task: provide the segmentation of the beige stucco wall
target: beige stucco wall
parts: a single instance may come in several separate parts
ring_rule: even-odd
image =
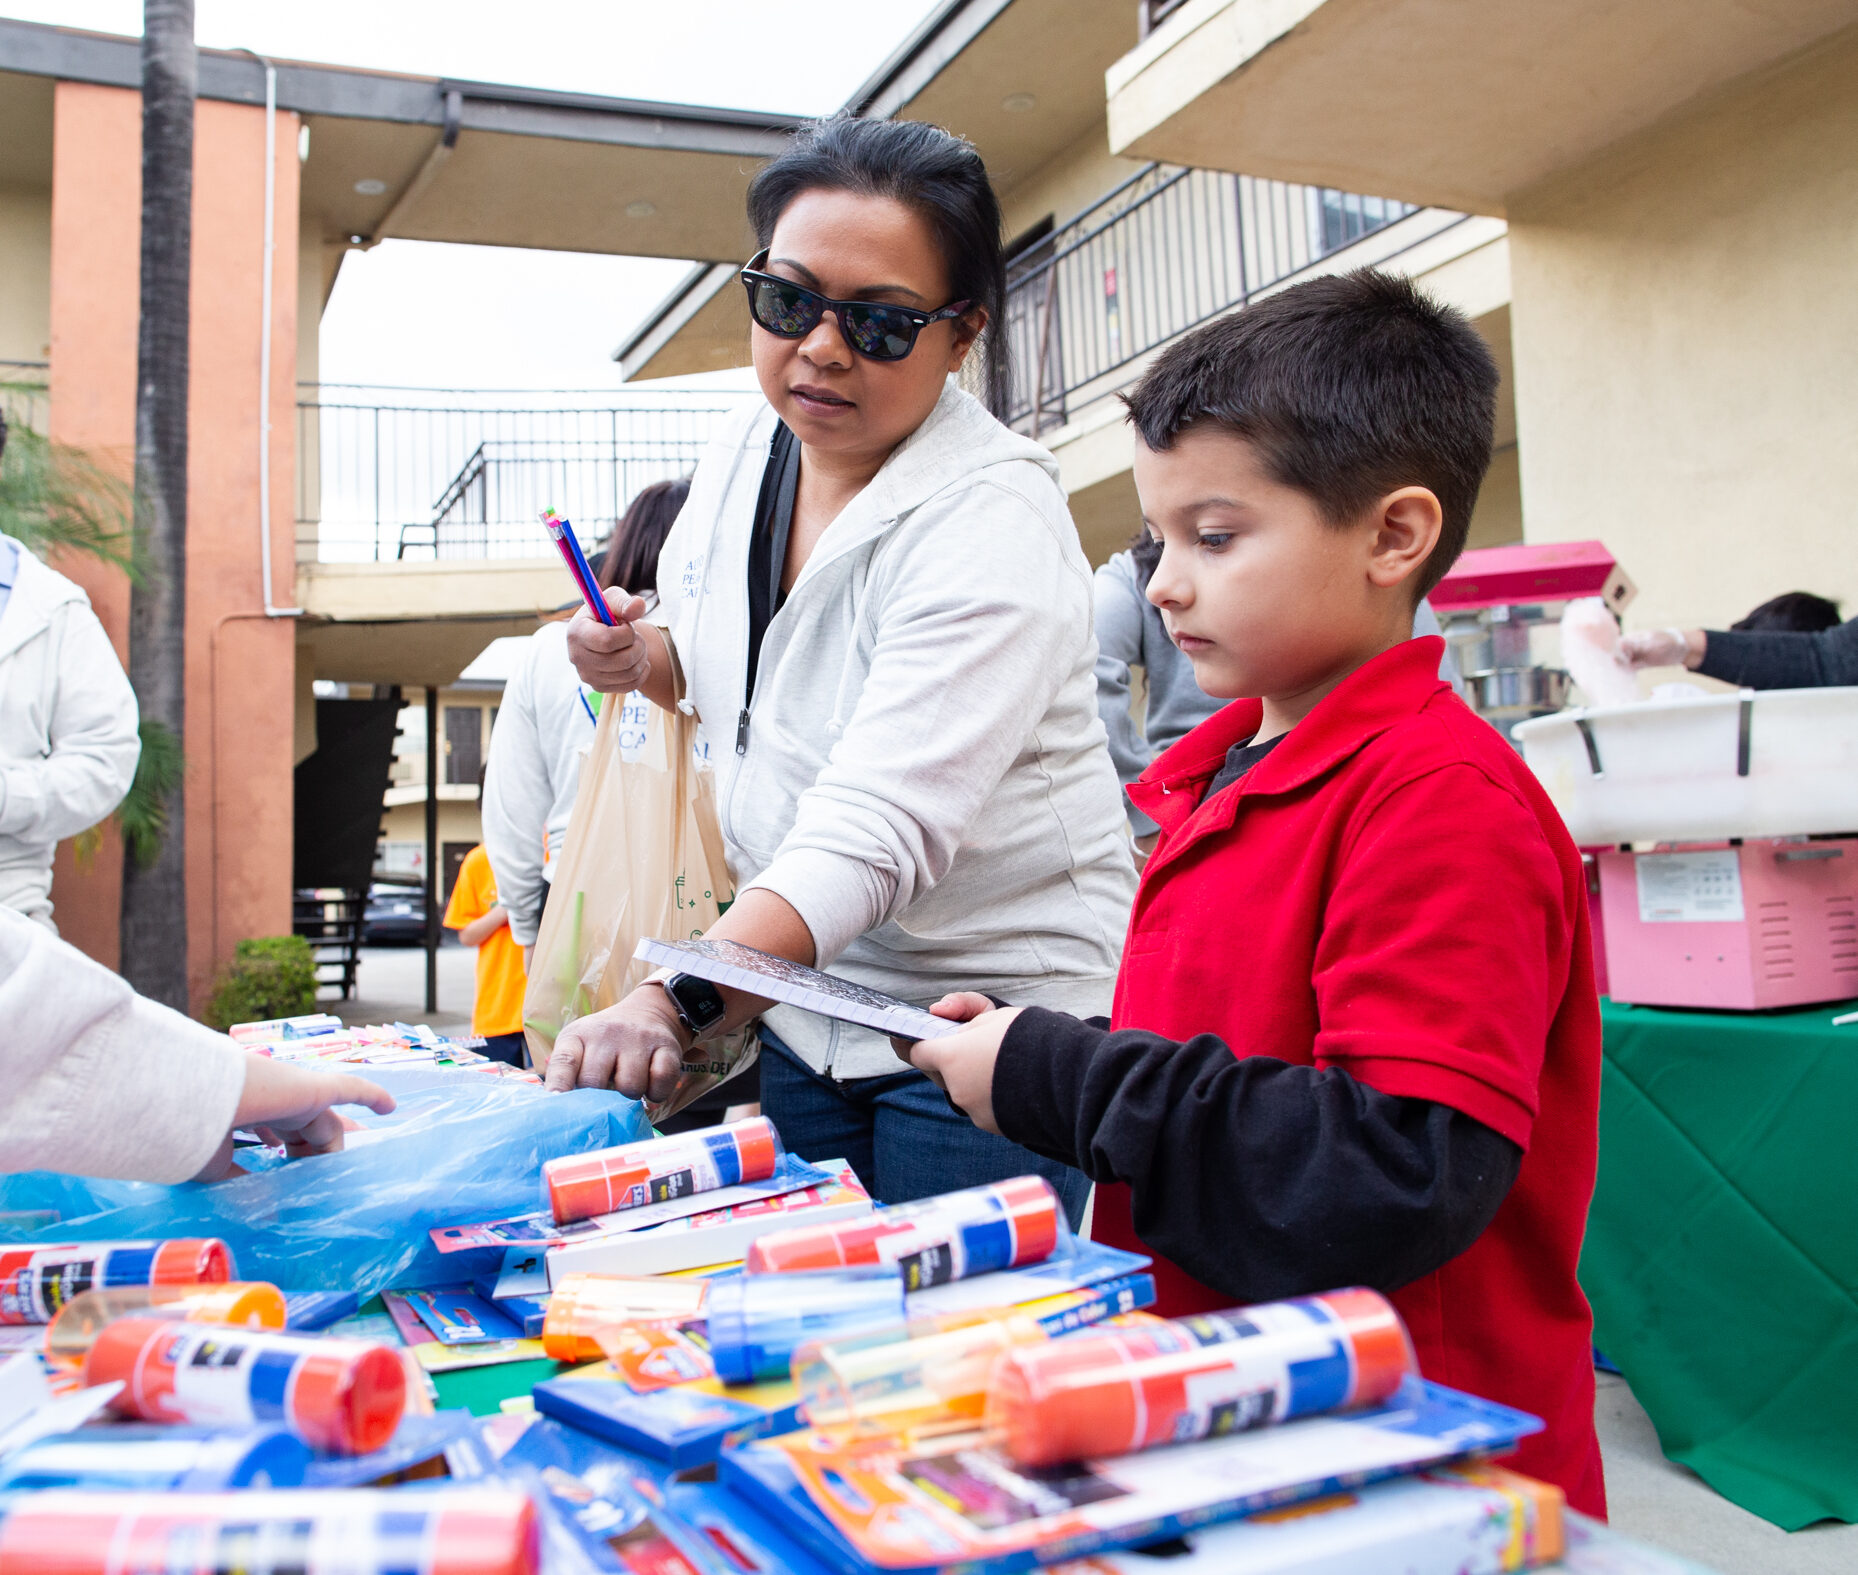
[[[50,337],[51,191],[0,187],[0,361],[44,362],[49,359]]]
[[[1800,588],[1839,598],[1858,612],[1858,35],[1856,28],[1784,66],[1762,73],[1512,200],[1510,238],[1522,494],[1529,540],[1602,538],[1642,589],[1628,623],[1724,625],[1771,595]]]
[[[1010,241],[1050,214],[1056,225],[1062,225],[1142,168],[1147,161],[1114,157],[1109,151],[1106,125],[1098,121],[1085,136],[1001,194],[1005,233]]]

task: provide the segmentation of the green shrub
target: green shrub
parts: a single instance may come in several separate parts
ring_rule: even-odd
[[[315,1011],[317,986],[314,954],[305,938],[292,935],[249,939],[238,942],[232,963],[221,973],[203,1016],[208,1024],[223,1031],[233,1024],[306,1014]]]

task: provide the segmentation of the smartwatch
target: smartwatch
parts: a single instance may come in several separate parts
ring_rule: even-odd
[[[687,973],[680,973],[660,982],[682,1026],[691,1036],[694,1043],[723,1020],[726,1013],[725,1003],[720,993],[710,981]]]

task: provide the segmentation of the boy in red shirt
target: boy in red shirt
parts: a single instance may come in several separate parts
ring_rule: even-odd
[[[1126,399],[1139,436],[1134,472],[1147,526],[1164,549],[1147,591],[1208,694],[1239,698],[1160,756],[1129,794],[1163,829],[1133,907],[1112,1019],[1087,1021],[958,994],[936,1009],[971,1026],[909,1053],[980,1126],[1084,1170],[1098,1183],[1094,1235],[1156,1254],[1162,1313],[1172,1315],[1365,1283],[1392,1294],[1429,1378],[1533,1412],[1548,1423],[1513,1459],[1517,1468],[1562,1486],[1575,1509],[1605,1513],[1594,1420],[1590,1313],[1575,1274],[1595,1170],[1600,1028],[1581,862],[1555,810],[1511,747],[1439,682],[1440,641],[1409,638],[1414,607],[1461,552],[1491,447],[1497,368],[1469,322],[1395,278],[1366,271],[1306,282],[1198,330],[1164,353]]]

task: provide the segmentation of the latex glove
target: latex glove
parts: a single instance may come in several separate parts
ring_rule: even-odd
[[[619,622],[612,627],[602,623],[582,606],[569,622],[566,639],[570,658],[582,682],[601,693],[614,694],[626,693],[642,687],[651,669],[649,649],[634,624],[647,611],[644,599],[617,588],[604,592],[607,605]]]
[[[631,1098],[661,1102],[669,1098],[677,1087],[687,1047],[686,1033],[661,985],[652,983],[641,986],[616,1005],[572,1022],[559,1033],[545,1069],[546,1087],[555,1092],[578,1088],[612,1088]]]
[[[1702,659],[1705,638],[1702,630],[1667,629],[1638,631],[1622,635],[1619,642],[1619,654],[1633,667],[1696,666]]]
[[[354,1126],[332,1108],[344,1104],[362,1105],[380,1115],[393,1111],[396,1102],[386,1090],[363,1078],[331,1069],[299,1066],[248,1052],[245,1083],[231,1128],[252,1129],[272,1143],[281,1143],[291,1158],[341,1151],[344,1131]],[[230,1129],[215,1155],[194,1179],[208,1181],[219,1180],[239,1172],[234,1164]]]

